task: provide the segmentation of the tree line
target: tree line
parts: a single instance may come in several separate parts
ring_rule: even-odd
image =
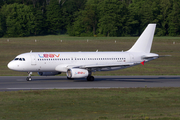
[[[157,23],[156,36],[178,36],[180,33],[180,0],[153,0],[155,1],[147,0],[0,0],[0,37],[11,37],[32,36],[36,35],[59,34],[68,34],[71,36],[139,36],[146,26],[150,23]]]

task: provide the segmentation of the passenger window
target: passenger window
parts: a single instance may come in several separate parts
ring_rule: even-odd
[[[24,62],[25,60],[25,58],[21,58],[23,59]]]

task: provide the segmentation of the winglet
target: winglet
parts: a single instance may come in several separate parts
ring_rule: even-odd
[[[142,64],[143,66],[145,62],[146,61],[144,61],[140,63]]]

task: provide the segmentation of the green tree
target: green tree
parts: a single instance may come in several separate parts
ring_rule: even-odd
[[[0,9],[4,4],[5,2],[2,0],[0,0]]]
[[[96,34],[97,22],[98,21],[97,14],[97,5],[96,0],[89,0],[86,4],[84,9],[81,10],[74,15],[77,16],[74,23],[72,27],[70,25],[68,31],[68,32],[70,35],[81,36],[91,36]]]
[[[35,28],[34,21],[34,17],[31,7],[27,6],[23,4],[19,4],[15,3],[14,4],[4,5],[1,10],[2,13],[6,20],[6,28],[7,26],[6,36],[13,36],[11,37],[18,36],[28,36],[34,33],[34,26]]]
[[[168,17],[169,25],[168,32],[170,36],[175,36],[180,34],[180,22],[179,24],[180,18],[180,1],[178,0],[173,0],[173,7]]]
[[[6,24],[4,16],[1,14],[0,15],[0,37],[3,37],[6,32]]]
[[[80,11],[84,10],[85,6],[87,0],[68,0],[63,4],[62,8],[63,14],[63,19],[64,25],[63,27],[65,31],[67,30],[69,35],[73,35],[74,33],[72,28],[75,21],[76,19],[77,21],[77,17],[82,16],[79,12],[79,14],[76,14]]]
[[[55,34],[60,33],[62,29],[63,24],[62,13],[60,6],[57,0],[51,0],[48,6],[47,7],[47,12],[46,10],[47,17],[47,21],[49,30],[48,32]]]
[[[158,36],[165,36],[169,34],[168,32],[169,24],[168,26],[169,22],[168,17],[172,8],[172,0],[160,0],[159,5],[160,12],[159,13],[157,17],[157,27],[156,32]]]
[[[127,20],[128,22],[129,17],[129,15],[128,17],[129,12],[128,8],[125,2],[123,1],[121,2],[117,2],[120,4],[117,4],[116,17],[116,24],[117,28],[118,28],[116,32],[116,36],[123,36],[127,35],[129,31],[128,26],[129,26]]]
[[[105,0],[101,2],[100,1],[98,9],[99,11],[99,15],[100,19],[99,17],[98,28],[98,32],[99,34],[103,34],[105,36],[115,36],[116,34],[117,27],[116,24],[116,16],[115,11],[117,10],[116,6],[117,4],[116,0],[110,0],[112,1],[106,0]]]
[[[34,35],[42,35],[47,33],[47,26],[46,21],[45,14],[43,14],[42,10],[36,9],[34,13],[35,15],[35,20],[34,24],[35,22]]]
[[[103,0],[105,1],[101,1],[98,6],[99,15],[98,30],[99,34],[103,34],[105,36],[118,36],[125,35],[126,33],[126,24],[127,16],[126,12],[129,10],[126,8],[126,4],[122,1],[116,0]]]
[[[158,11],[159,11],[158,7],[158,3],[156,2],[159,0],[154,1],[144,0],[134,0],[131,2],[133,3],[129,5],[129,18],[128,23],[130,30],[129,34],[133,35],[137,35],[139,36],[147,25],[147,24],[156,22],[157,20],[156,21]]]

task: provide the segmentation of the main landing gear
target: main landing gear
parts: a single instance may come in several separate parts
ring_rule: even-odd
[[[31,81],[32,80],[31,76],[32,72],[28,72],[28,77],[26,79],[27,81]]]
[[[74,80],[74,78],[71,78],[67,77],[68,80]]]
[[[94,81],[94,77],[89,75],[88,77],[87,75],[87,81]]]
[[[92,71],[89,71],[89,75],[87,77],[87,81],[94,81],[94,77],[92,75]]]

